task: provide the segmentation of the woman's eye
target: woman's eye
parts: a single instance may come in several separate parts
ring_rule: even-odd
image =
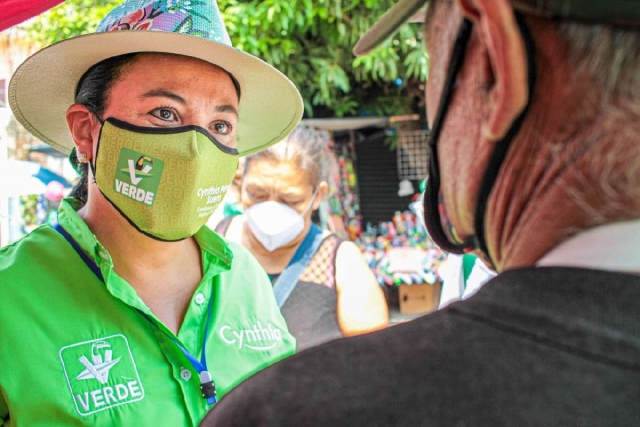
[[[250,191],[247,191],[248,196],[252,199],[254,200],[258,200],[262,198],[263,198],[263,196]]]
[[[214,131],[218,134],[225,135],[231,134],[230,133],[232,128],[230,123],[226,122],[215,122],[213,126]]]
[[[176,114],[170,109],[164,108],[159,108],[151,111],[151,114],[160,119],[164,121],[173,121],[177,120]]]

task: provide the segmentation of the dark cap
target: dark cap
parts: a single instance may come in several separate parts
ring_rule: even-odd
[[[556,19],[571,20],[626,26],[633,26],[640,27],[640,0],[511,0],[514,9],[527,14]],[[357,56],[362,56],[372,51],[394,33],[420,9],[430,1],[428,0],[401,0],[390,9],[362,36],[353,49],[353,53]]]

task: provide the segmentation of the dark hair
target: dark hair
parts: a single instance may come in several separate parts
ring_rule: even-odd
[[[105,109],[110,90],[115,82],[122,74],[138,53],[131,53],[109,58],[94,65],[86,71],[80,80],[77,86],[76,91],[75,103],[84,105],[97,115],[101,117]],[[86,203],[88,194],[88,164],[79,162],[77,159],[70,159],[76,162],[77,170],[80,172],[81,178],[71,191],[71,197],[77,198],[84,204]]]

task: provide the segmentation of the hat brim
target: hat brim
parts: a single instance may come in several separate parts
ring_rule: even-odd
[[[353,48],[353,52],[355,56],[362,56],[368,54],[380,45],[389,37],[399,29],[401,25],[408,21],[419,9],[429,2],[429,0],[401,0],[390,9],[361,37]]]
[[[191,35],[156,31],[115,31],[80,36],[56,43],[38,52],[26,60],[14,73],[9,86],[9,103],[17,120],[33,135],[62,152],[69,153],[74,146],[65,118],[66,110],[74,103],[76,86],[84,73],[93,65],[108,58],[129,53],[146,52],[177,54],[197,58],[218,66],[233,75],[241,89],[237,130],[237,142],[240,155],[247,155],[261,150],[283,139],[299,122],[303,113],[303,103],[297,88],[287,77],[270,65],[256,57],[229,46]]]

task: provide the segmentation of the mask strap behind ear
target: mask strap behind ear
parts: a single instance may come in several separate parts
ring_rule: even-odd
[[[490,158],[479,189],[474,219],[477,242],[477,248],[481,250],[490,259],[488,247],[486,240],[485,219],[489,197],[497,179],[499,172],[508,152],[509,147],[520,130],[530,106],[536,82],[536,69],[535,46],[533,40],[526,24],[524,16],[520,13],[516,12],[516,17],[518,25],[524,41],[528,65],[528,87],[529,93],[526,106],[513,123],[504,138],[496,142],[494,150]]]
[[[79,175],[83,175],[82,171],[78,168],[77,154],[77,150],[75,145],[70,152],[68,156],[69,162],[73,168]],[[82,104],[90,111],[99,122],[102,125],[104,125],[104,121],[100,117],[93,107],[85,104]],[[92,163],[89,160],[89,167],[92,167]],[[92,173],[94,173],[95,178],[95,172],[92,168]]]
[[[302,215],[305,215],[310,208],[311,208],[316,197],[319,192],[320,188],[319,184],[314,191],[311,198],[309,203],[306,207],[302,213]]]
[[[437,143],[448,111],[448,107],[453,94],[458,73],[464,61],[466,49],[471,35],[472,22],[465,18],[463,21],[453,48],[449,63],[447,74],[435,120],[429,138],[429,166],[430,170],[425,192],[425,222],[429,222],[428,227],[431,239],[439,246],[446,251],[454,253],[462,253],[466,247],[472,245],[454,243],[449,240],[443,228],[439,211],[440,176]]]
[[[82,104],[94,115],[94,116],[99,122],[102,126],[103,124],[104,126],[105,120],[103,120],[97,112],[92,106]]]
[[[447,236],[443,229],[438,210],[440,191],[440,178],[437,151],[437,144],[454,88],[455,80],[463,61],[466,45],[470,37],[472,23],[465,18],[453,49],[445,85],[429,142],[430,150],[430,174],[424,198],[429,198],[430,203],[425,202],[425,221],[430,221],[429,231],[434,242],[446,251],[454,253],[463,253],[472,249],[479,249],[486,257],[486,262],[493,263],[490,258],[486,239],[485,222],[488,200],[511,143],[519,131],[528,111],[533,95],[536,79],[535,46],[522,14],[516,12],[516,19],[524,41],[527,56],[529,97],[526,106],[514,122],[504,138],[496,142],[480,185],[474,218],[475,236],[466,237],[464,244],[460,244],[449,241]],[[431,220],[426,212],[429,207],[436,212],[430,212]]]
[[[105,120],[103,120],[94,108],[88,105],[84,105],[95,117],[99,122],[101,124],[100,135],[101,136],[103,128],[104,128]],[[90,160],[89,160],[88,164],[93,176],[93,181],[95,184],[96,180],[96,176],[95,165],[96,159],[94,158]],[[100,136],[97,143],[98,145],[96,148],[96,153],[98,153],[99,146],[100,142]]]

